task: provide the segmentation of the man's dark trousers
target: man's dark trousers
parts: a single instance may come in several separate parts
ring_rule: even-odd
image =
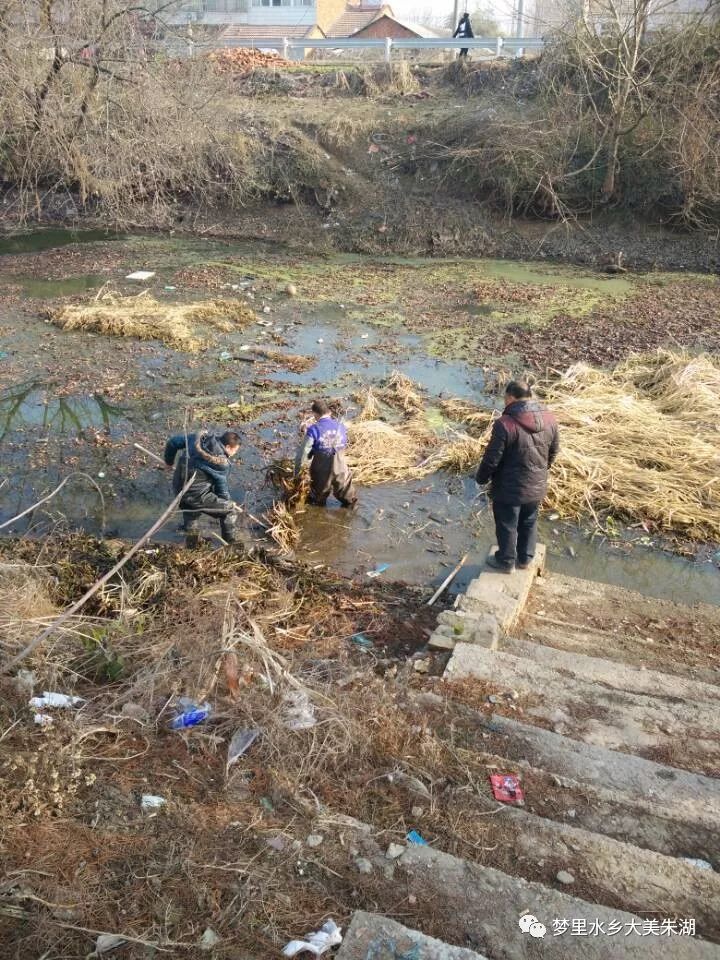
[[[509,568],[515,564],[528,565],[534,556],[537,539],[537,524],[539,503],[516,505],[492,501],[498,549],[496,557],[498,563]]]

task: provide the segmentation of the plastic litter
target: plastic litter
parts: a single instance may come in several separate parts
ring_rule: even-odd
[[[234,733],[229,745],[226,766],[227,771],[238,759],[244,755],[260,734],[260,729],[239,729]]]
[[[102,934],[97,937],[95,944],[95,954],[100,955],[109,952],[123,945],[128,941],[121,935],[111,934]]]
[[[498,774],[494,774],[489,777],[493,793],[496,800],[513,805],[524,805],[524,794],[517,776],[513,775]]]
[[[683,857],[683,859],[685,862],[698,869],[705,870],[713,871],[713,866],[708,861],[698,858]]]
[[[232,354],[224,349],[219,355],[218,359],[223,362],[228,361],[232,359]]]
[[[7,358],[8,357],[8,353],[5,351],[0,351],[0,360],[3,360]]]
[[[285,705],[284,715],[286,727],[291,730],[298,731],[313,728],[317,722],[315,717],[314,708],[306,693],[300,690],[295,690],[287,693],[283,698]]]
[[[139,270],[141,271],[136,271],[126,276],[126,280],[141,281],[145,281],[150,279],[155,276],[155,271],[147,271]]]
[[[373,570],[367,572],[367,576],[371,578],[375,578],[380,576],[384,572],[390,568],[390,563],[384,563],[379,565]]]
[[[48,726],[52,724],[53,720],[51,716],[47,715],[44,711],[50,709],[66,709],[80,706],[86,702],[83,698],[50,691],[45,691],[41,697],[31,697],[27,704],[36,711],[33,718],[35,724],[43,726]]]
[[[164,797],[157,795],[145,794],[141,796],[141,810],[145,813],[155,813],[165,805],[167,801]]]
[[[323,954],[333,947],[341,944],[343,939],[341,930],[333,920],[328,920],[320,930],[310,934],[303,940],[294,940],[288,943],[283,950],[283,957],[294,957],[300,953],[305,952],[318,956]]]
[[[175,291],[176,287],[172,285],[165,285],[164,290],[167,291]]]
[[[200,949],[204,951],[209,951],[219,944],[221,940],[220,936],[208,926],[204,932],[199,943]]]
[[[406,837],[407,842],[414,845],[429,846],[428,841],[424,839],[420,833],[415,830],[411,830]]]
[[[351,642],[356,645],[360,647],[365,649],[369,649],[374,647],[373,641],[368,638],[364,633],[358,633],[350,637]]]
[[[210,716],[211,712],[210,704],[206,702],[201,705],[192,704],[186,701],[182,705],[188,704],[183,712],[174,718],[170,724],[170,729],[177,730],[187,728],[197,725],[205,721]]]
[[[34,697],[29,700],[29,706],[38,710],[50,708],[67,708],[79,706],[86,701],[80,697],[68,695],[56,692],[44,691],[42,697]]]

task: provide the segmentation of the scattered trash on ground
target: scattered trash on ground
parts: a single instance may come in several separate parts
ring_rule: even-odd
[[[418,831],[413,829],[407,834],[406,839],[408,843],[415,845],[425,846],[429,846],[428,840],[427,842]]]
[[[100,955],[107,953],[127,943],[126,938],[121,935],[113,934],[102,934],[97,937],[95,944],[95,954]]]
[[[377,578],[384,572],[390,568],[390,563],[384,563],[379,565],[373,570],[367,572],[367,576],[371,578]]]
[[[333,947],[342,944],[342,931],[333,920],[329,920],[319,930],[308,935],[305,940],[294,940],[288,943],[283,950],[283,957],[295,957],[298,953],[306,952],[319,956],[326,952]]]
[[[234,733],[229,745],[226,766],[226,772],[238,760],[244,755],[260,734],[260,729],[240,729]]]
[[[221,942],[221,938],[212,928],[208,927],[204,932],[200,940],[199,945],[200,949],[204,951],[209,951],[213,949]]]
[[[386,858],[392,860],[397,859],[404,853],[406,848],[404,845],[396,843],[390,843],[387,849],[386,854]]]
[[[140,270],[134,272],[127,275],[125,279],[135,281],[146,281],[152,279],[155,275],[155,271],[146,271]]]
[[[707,861],[703,859],[697,858],[684,857],[683,859],[685,862],[698,869],[705,870],[713,871],[714,869],[712,865]]]
[[[154,814],[164,806],[167,802],[165,798],[159,795],[143,794],[141,798],[141,808],[144,813],[149,813]]]
[[[210,704],[206,702],[201,705],[197,705],[184,699],[178,702],[183,709],[183,712],[174,718],[170,724],[170,729],[177,730],[187,728],[197,725],[207,720],[211,713],[211,708]]]
[[[518,777],[514,775],[494,774],[489,777],[491,783],[492,791],[495,799],[501,802],[516,805],[524,805],[524,794]]]
[[[33,719],[36,724],[47,726],[53,723],[52,717],[44,712],[49,709],[66,709],[80,706],[87,701],[82,698],[55,692],[44,691],[43,696],[39,697],[32,697],[29,701],[29,706],[36,711]]]
[[[357,646],[366,649],[374,648],[374,642],[363,633],[356,633],[350,639],[350,641]]]
[[[316,725],[317,721],[315,717],[314,708],[306,693],[300,690],[295,690],[287,693],[284,698],[285,707],[284,712],[285,724],[288,729],[295,731],[299,731],[312,728]]]

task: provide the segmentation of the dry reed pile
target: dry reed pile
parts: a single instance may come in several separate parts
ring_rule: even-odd
[[[720,537],[720,433],[715,423],[715,405],[710,402],[720,383],[720,364],[709,356],[696,357],[664,351],[650,356],[633,356],[608,373],[580,363],[570,368],[559,381],[544,388],[544,399],[559,419],[562,431],[562,452],[551,475],[549,502],[559,513],[570,516],[608,512],[619,517],[644,523],[654,528],[699,539]]]
[[[410,378],[398,371],[394,371],[384,385],[380,392],[380,396],[387,404],[400,410],[407,415],[414,415],[424,410],[425,404],[418,390],[418,386]]]
[[[601,528],[600,514],[606,513],[659,530],[701,540],[720,537],[720,433],[716,421],[716,399],[720,390],[720,361],[708,355],[695,356],[663,350],[653,354],[632,356],[609,372],[580,363],[568,369],[559,380],[542,385],[537,392],[557,417],[561,428],[561,453],[550,475],[548,504],[564,517],[578,518],[590,513]],[[485,427],[479,439],[463,436],[441,447],[427,464],[436,468],[463,471],[481,458],[495,415],[480,411],[458,398],[442,401],[443,412],[473,428]]]
[[[214,300],[180,304],[161,303],[146,291],[132,296],[123,296],[108,290],[89,302],[78,304],[68,304],[48,312],[49,319],[62,330],[79,330],[144,340],[160,340],[168,345],[194,353],[203,347],[203,338],[199,335],[198,326],[210,327],[223,332],[230,332],[254,322],[255,314],[246,304],[236,301]]]

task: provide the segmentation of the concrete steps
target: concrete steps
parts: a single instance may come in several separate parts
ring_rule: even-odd
[[[611,960],[618,957],[628,960],[646,960],[649,956],[672,960],[720,960],[720,946],[672,932],[681,928],[666,925],[667,934],[660,936],[660,921],[642,919],[623,910],[605,907],[537,883],[530,883],[487,866],[472,863],[427,847],[410,846],[399,859],[395,882],[402,878],[408,892],[422,902],[428,918],[441,918],[446,935],[457,942],[471,942],[491,960],[524,960],[536,956],[557,960]],[[535,939],[520,928],[520,918],[530,913],[547,929],[543,937]]]
[[[576,631],[567,641],[557,627],[552,644],[537,643],[537,634],[517,637],[522,612],[543,563],[513,577],[484,571],[452,609],[441,614],[430,646],[452,651],[442,692],[416,695],[414,709],[431,717],[435,731],[453,751],[474,750],[487,760],[488,771],[517,772],[526,788],[525,808],[497,804],[479,784],[477,791],[444,790],[448,818],[480,816],[486,830],[470,861],[427,847],[409,846],[396,863],[395,881],[404,877],[408,894],[427,906],[423,916],[443,918],[426,929],[454,943],[469,945],[493,960],[525,960],[536,955],[558,960],[662,957],[671,960],[720,957],[720,779],[720,688],[711,669],[692,671],[685,662],[675,670],[668,641],[656,659],[641,657],[637,638],[651,621],[652,603],[637,602],[647,620],[634,626],[631,663],[621,660],[624,638],[615,633],[611,657],[603,657],[602,630],[593,628],[584,642]],[[513,716],[488,715],[452,700],[467,691]],[[629,622],[620,603],[633,605],[633,596],[621,591],[608,619],[614,632]],[[534,938],[519,928],[519,918],[529,911],[547,928],[544,938]],[[573,619],[573,590],[582,593],[582,581],[562,585],[565,606],[557,616]],[[592,619],[593,605],[587,602],[575,620]],[[668,605],[675,624],[685,624],[685,614]],[[687,861],[692,857],[709,862],[715,869],[704,869]],[[480,681],[480,687],[454,686],[470,677]],[[545,577],[537,592],[553,596]],[[676,935],[679,929],[694,930],[695,936]]]
[[[488,649],[476,644],[458,643],[446,670],[445,679],[456,680],[471,677],[485,681],[495,689],[516,690],[524,707],[524,716],[543,722],[558,732],[587,742],[617,750],[637,752],[654,748],[677,748],[679,740],[685,744],[682,752],[683,766],[699,771],[720,769],[720,734],[717,705],[707,701],[682,701],[613,689],[574,676],[567,670],[553,668],[526,658]]]
[[[339,960],[486,960],[486,958],[471,950],[450,945],[403,926],[399,923],[384,916],[359,911],[354,914],[342,945],[335,956]]]
[[[555,670],[561,670],[576,678],[626,692],[681,701],[706,701],[720,708],[720,686],[665,673],[656,670],[630,666],[598,657],[563,650],[537,643],[511,637],[504,637],[497,646],[501,652],[520,658],[524,658]]]

